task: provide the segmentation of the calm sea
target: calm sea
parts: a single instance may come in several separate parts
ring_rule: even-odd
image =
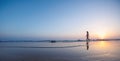
[[[54,43],[46,42],[1,42],[0,45],[0,61],[120,61],[120,41],[93,41],[88,43],[84,42],[58,42]]]

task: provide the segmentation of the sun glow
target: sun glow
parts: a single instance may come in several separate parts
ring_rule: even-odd
[[[103,39],[106,37],[106,32],[97,32],[98,38]]]

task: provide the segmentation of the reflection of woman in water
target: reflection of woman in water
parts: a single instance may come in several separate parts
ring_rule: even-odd
[[[86,44],[87,50],[89,50],[89,43]]]
[[[86,31],[87,35],[86,33],[86,43],[87,51],[89,48],[89,41],[90,41],[89,37],[89,33],[90,32]]]

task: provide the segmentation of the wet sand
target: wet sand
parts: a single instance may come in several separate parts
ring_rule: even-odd
[[[32,42],[25,42],[13,43],[15,42],[9,43],[0,43],[0,61],[120,61],[120,51],[119,53],[120,49],[120,41],[98,41],[94,42],[90,42],[87,46],[85,42],[80,42],[64,43],[43,43],[39,42],[41,43],[35,42],[36,43]]]

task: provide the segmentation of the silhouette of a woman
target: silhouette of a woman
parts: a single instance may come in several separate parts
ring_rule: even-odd
[[[86,33],[86,39],[88,42],[89,38],[89,33],[90,32],[86,31],[87,35]]]

